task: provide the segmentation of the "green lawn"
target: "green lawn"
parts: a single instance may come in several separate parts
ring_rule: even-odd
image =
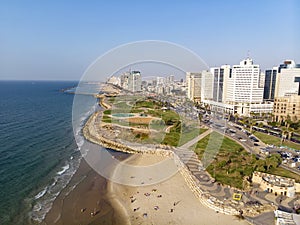
[[[199,129],[196,124],[192,121],[188,121],[182,122],[180,117],[175,111],[169,110],[161,110],[162,104],[152,99],[146,99],[141,101],[136,98],[132,107],[128,106],[127,101],[132,101],[132,98],[128,99],[122,97],[114,98],[114,109],[105,110],[104,115],[102,121],[127,126],[137,127],[137,126],[145,128],[148,127],[143,124],[134,124],[112,118],[108,116],[115,113],[143,113],[150,116],[161,118],[161,122],[154,122],[149,126],[153,129],[157,130],[162,134],[145,137],[143,135],[135,134],[136,139],[133,140],[137,141],[142,140],[148,143],[160,143],[173,146],[178,146],[182,145],[191,140],[208,129]],[[169,133],[164,133],[164,129],[169,126],[172,126]],[[132,136],[128,134],[127,137]],[[126,136],[124,133],[124,137]]]
[[[280,165],[281,159],[279,155],[272,155],[264,160],[255,158],[257,157],[249,153],[240,145],[234,141],[216,132],[215,131],[198,142],[194,150],[195,152],[201,160],[206,169],[216,180],[218,182],[242,189],[243,189],[243,180],[245,176],[251,177],[254,170],[279,175],[292,178],[299,178],[299,175],[298,175],[276,166]]]
[[[292,178],[296,180],[296,182],[300,182],[300,175],[297,174],[289,171],[283,168],[279,167],[278,167],[276,168],[275,168],[270,171],[272,174],[281,176],[286,177]]]
[[[188,130],[183,130],[181,133],[179,144],[179,146],[181,146],[198,136],[208,130],[207,128],[192,128]]]
[[[278,146],[282,145],[281,144],[281,138],[270,135],[264,133],[258,132],[254,132],[253,134],[263,142],[266,144],[274,145]],[[282,144],[284,146],[285,146],[298,150],[300,150],[300,144],[295,143],[288,141],[284,141]]]

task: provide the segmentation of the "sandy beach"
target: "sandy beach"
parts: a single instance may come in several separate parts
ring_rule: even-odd
[[[234,216],[230,216],[218,213],[202,205],[198,199],[194,195],[186,184],[181,174],[177,172],[174,176],[160,183],[153,185],[136,187],[132,187],[109,182],[109,187],[110,191],[114,192],[119,198],[120,203],[126,208],[129,218],[130,224],[190,224],[188,225],[197,224],[205,224],[209,225],[214,224],[230,225],[239,224],[248,224],[245,220],[240,220]],[[140,155],[136,157],[128,159],[128,163],[141,166],[148,165],[162,160],[162,157],[153,155]],[[142,176],[137,173],[137,176]],[[144,179],[148,179],[145,176]]]
[[[236,217],[222,214],[203,206],[190,190],[179,172],[170,178],[160,183],[154,185],[133,187],[115,183],[106,180],[90,168],[83,159],[81,165],[69,184],[62,192],[55,201],[43,224],[121,224],[187,224],[191,225],[196,224],[220,224],[225,225],[244,224],[248,224],[246,221],[240,220]],[[143,166],[155,163],[164,159],[160,156],[150,155],[133,155],[124,161],[129,164],[139,166]],[[73,185],[78,183],[81,182],[67,196],[66,193],[69,192]],[[136,173],[137,177],[144,175]],[[96,213],[92,217],[91,213]],[[123,175],[128,177],[128,174]]]
[[[118,212],[110,203],[109,197],[107,194],[107,181],[97,173],[82,159],[81,164],[79,168],[68,185],[55,200],[51,210],[50,210],[42,224],[49,224],[47,225],[55,224],[60,225],[65,224],[69,225],[74,224],[108,224],[106,225],[115,224],[122,224],[123,219],[118,216],[123,214]],[[91,213],[95,213],[95,215],[91,217]],[[73,188],[77,183],[77,187]]]

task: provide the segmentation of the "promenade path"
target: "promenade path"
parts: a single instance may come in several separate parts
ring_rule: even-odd
[[[181,146],[180,147],[180,148],[184,148],[187,149],[197,143],[203,138],[210,134],[210,132],[211,134],[213,130],[212,129],[208,129],[208,130],[196,137],[188,142]]]

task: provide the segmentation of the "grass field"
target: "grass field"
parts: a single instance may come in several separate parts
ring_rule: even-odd
[[[136,98],[132,98],[128,99],[120,97],[114,98],[112,102],[108,97],[108,102],[113,103],[113,109],[105,110],[102,120],[103,122],[112,123],[118,124],[124,126],[140,128],[149,128],[157,130],[160,134],[145,135],[145,133],[139,134],[137,130],[133,131],[129,131],[125,134],[120,135],[124,138],[131,141],[135,141],[145,143],[149,143],[164,144],[172,146],[178,146],[182,145],[191,140],[208,129],[199,129],[198,124],[193,121],[183,122],[180,117],[175,111],[169,110],[162,110],[162,104],[152,99],[145,99],[141,101]],[[141,122],[135,121],[134,122],[135,118],[131,118],[127,120],[129,121],[109,117],[115,113],[138,113],[143,114],[143,120],[147,119],[147,115],[158,119],[156,120],[151,120],[151,123],[146,124]],[[169,132],[165,132],[167,127],[170,127]]]
[[[206,168],[207,170],[216,180],[218,182],[242,189],[243,189],[243,180],[245,176],[250,177],[255,170],[258,171],[275,174],[287,177],[299,179],[299,175],[276,166],[280,163],[280,155],[274,155],[264,160],[256,158],[256,156],[249,153],[240,145],[234,141],[216,132],[215,131],[198,142],[194,150],[198,157]]]
[[[292,178],[296,180],[296,182],[300,182],[300,175],[296,174],[284,169],[285,168],[278,167],[276,168],[275,168],[270,171],[272,174],[281,176],[286,177]]]
[[[281,138],[270,135],[264,133],[258,132],[254,132],[253,134],[263,142],[266,144],[274,145],[279,146],[281,145]],[[298,150],[300,150],[300,144],[294,143],[286,140],[286,141],[283,142],[282,145],[285,146]]]

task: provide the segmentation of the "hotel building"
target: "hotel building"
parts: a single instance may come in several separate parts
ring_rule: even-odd
[[[204,99],[203,102],[211,106],[211,109],[215,111],[228,113],[233,114],[237,113],[237,114],[245,116],[249,116],[251,112],[260,113],[265,113],[272,112],[273,107],[273,103],[263,103],[263,92],[262,79],[261,75],[263,75],[260,70],[259,65],[254,65],[252,59],[248,59],[241,61],[239,65],[235,65],[231,67],[228,65],[224,65],[220,67],[211,68],[210,72],[212,79],[212,99]]]
[[[295,122],[300,119],[300,100],[299,85],[300,69],[300,65],[291,60],[287,60],[279,66],[276,78],[274,104],[273,112],[275,121],[280,122],[287,119],[289,115],[291,120]]]

